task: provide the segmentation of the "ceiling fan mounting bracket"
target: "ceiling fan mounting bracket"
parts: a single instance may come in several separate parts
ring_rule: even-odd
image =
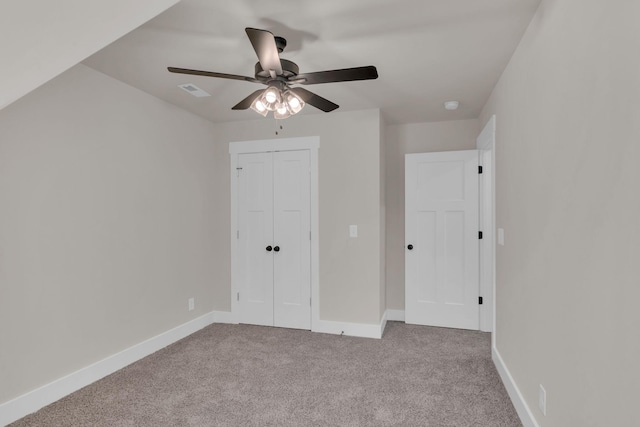
[[[287,42],[285,38],[278,36],[274,36],[276,46],[279,53],[282,53],[284,50],[287,44]]]

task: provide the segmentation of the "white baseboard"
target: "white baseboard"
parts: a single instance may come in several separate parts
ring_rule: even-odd
[[[387,316],[387,320],[390,321],[400,321],[404,322],[405,320],[405,310],[392,309],[388,309],[386,310]]]
[[[71,393],[84,387],[185,337],[213,323],[217,317],[224,318],[219,312],[211,312],[144,341],[86,367],[72,373],[0,405],[0,426],[7,425],[52,403]]]
[[[212,312],[213,316],[213,323],[238,324],[233,319],[232,312],[214,311]]]
[[[507,391],[524,427],[540,427],[536,420],[509,371],[496,347],[492,347],[492,359],[503,382]]]
[[[388,315],[386,309],[381,320],[380,325],[380,337],[381,339],[384,334],[384,331],[386,327],[388,319]]]
[[[342,334],[350,336],[379,339],[382,337],[387,320],[386,312],[379,324],[364,324],[356,323],[321,320],[314,322],[312,329],[313,332],[325,333],[338,335]]]

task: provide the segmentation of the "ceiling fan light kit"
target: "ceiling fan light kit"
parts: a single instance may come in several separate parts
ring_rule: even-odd
[[[349,81],[377,79],[378,75],[375,66],[359,67],[302,74],[299,73],[299,67],[294,63],[285,59],[281,59],[279,55],[286,46],[286,40],[281,37],[276,37],[269,31],[251,28],[245,28],[246,33],[258,57],[258,62],[255,66],[255,78],[250,77],[205,71],[168,67],[168,71],[175,73],[196,75],[246,81],[268,85],[266,89],[254,92],[234,106],[232,110],[244,110],[250,108],[257,113],[265,117],[272,111],[275,119],[287,118],[300,112],[307,103],[325,112],[329,112],[338,109],[338,105],[307,90],[299,87],[290,87],[295,84],[305,85]]]
[[[263,91],[258,91],[256,96],[250,106],[252,110],[265,117],[270,112],[274,112],[274,118],[279,119],[287,118],[300,112],[305,105],[304,100],[292,91],[283,83],[279,81],[274,81],[270,83],[268,88]]]

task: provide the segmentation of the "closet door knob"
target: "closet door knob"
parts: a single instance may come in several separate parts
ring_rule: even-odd
[[[266,251],[270,252],[272,251],[272,247],[271,246],[267,246],[266,249]]]
[[[413,249],[413,245],[411,244],[410,243],[407,247],[408,250],[412,250]]]
[[[276,246],[272,249],[276,252],[279,252],[280,249],[279,246]]]

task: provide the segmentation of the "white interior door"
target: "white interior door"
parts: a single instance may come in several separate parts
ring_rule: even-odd
[[[238,176],[238,255],[239,311],[239,321],[244,323],[269,326],[273,326],[273,252],[266,249],[273,245],[273,165],[271,153],[253,153],[238,155],[238,166],[241,172]]]
[[[310,166],[309,151],[287,151],[274,153],[274,243],[279,249],[274,255],[274,326],[311,330],[310,301],[311,280],[310,261],[311,257],[310,222]]]
[[[479,239],[478,150],[409,154],[405,157],[405,255],[405,319],[407,323],[479,330]]]
[[[303,329],[311,329],[311,310],[310,303],[311,283],[310,158],[308,150],[265,153],[239,154],[238,161],[238,220],[238,289],[239,321],[243,323]]]

